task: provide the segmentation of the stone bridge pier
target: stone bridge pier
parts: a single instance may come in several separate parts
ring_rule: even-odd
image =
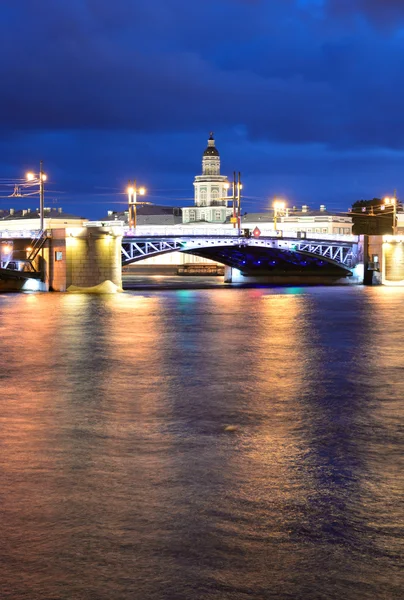
[[[122,227],[106,224],[89,225],[78,228],[54,229],[38,259],[42,266],[46,288],[51,291],[69,291],[95,293],[122,291],[121,243],[123,232]]]

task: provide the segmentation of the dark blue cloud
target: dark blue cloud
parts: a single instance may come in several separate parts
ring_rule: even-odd
[[[81,193],[83,199],[99,187],[119,190],[128,177],[142,174],[163,197],[181,201],[192,196],[192,178],[200,169],[200,157],[209,129],[215,129],[226,172],[242,169],[258,205],[281,187],[298,201],[325,201],[314,181],[331,181],[326,194],[335,202],[350,204],[351,195],[376,195],[376,185],[400,187],[403,119],[400,100],[404,85],[402,70],[404,4],[395,0],[271,0],[208,0],[192,2],[185,0],[115,0],[73,0],[57,3],[52,0],[5,0],[0,8],[3,27],[0,39],[0,53],[8,59],[1,62],[0,128],[2,132],[0,176],[10,176],[43,157],[68,197]],[[178,198],[175,189],[185,190]]]
[[[345,17],[349,15],[359,18],[364,18],[369,20],[378,27],[382,27],[388,24],[395,26],[404,21],[404,6],[402,0],[358,0],[354,1],[350,0],[330,0],[324,2],[325,8],[329,10],[332,16],[340,16]]]

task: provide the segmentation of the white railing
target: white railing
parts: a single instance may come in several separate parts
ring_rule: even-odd
[[[203,237],[210,236],[215,236],[238,237],[243,236],[242,229],[249,229],[252,237],[253,227],[242,226],[241,233],[238,228],[228,227],[188,227],[174,226],[170,227],[162,226],[153,226],[149,227],[139,226],[134,230],[130,230],[129,227],[124,227],[124,236],[145,237],[168,237],[199,236]],[[260,237],[286,238],[334,241],[358,242],[358,236],[352,234],[306,233],[305,238],[301,237],[301,231],[289,231],[277,232],[271,228],[260,227]]]
[[[87,221],[83,223],[83,227],[121,227],[126,229],[124,230],[128,230],[128,227],[125,227],[125,223],[124,221],[116,220],[107,220],[103,221],[101,220],[99,221]]]
[[[6,230],[0,231],[0,238],[4,238],[8,239],[13,238],[26,238],[35,239],[41,237],[41,230]]]

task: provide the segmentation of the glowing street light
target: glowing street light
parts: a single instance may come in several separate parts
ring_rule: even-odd
[[[385,206],[392,206],[393,210],[393,217],[392,232],[394,236],[396,233],[396,214],[397,200],[395,196],[393,197],[385,197],[384,200],[384,206],[381,207],[383,210]]]
[[[279,214],[284,212],[286,207],[286,203],[284,200],[276,199],[275,199],[273,203],[274,215],[274,227],[275,233],[277,230],[277,218]]]
[[[26,175],[26,179],[33,184],[39,184],[40,200],[40,231],[42,232],[44,229],[44,183],[47,179],[47,175],[43,171],[43,161],[40,161],[40,170],[38,175],[32,172],[28,172]]]
[[[137,198],[137,193],[141,196],[145,195],[146,191],[144,187],[137,188],[136,184],[136,180],[133,180],[133,185],[129,179],[127,190],[128,195],[129,223],[129,227],[131,230],[136,228],[137,220],[136,208]]]
[[[0,244],[0,268],[6,268],[8,262],[10,261],[12,252],[13,250],[13,246],[9,243],[4,243],[4,242]]]
[[[225,181],[223,187],[226,191],[226,195],[220,200],[225,200],[225,205],[227,208],[227,204],[230,200],[232,204],[232,215],[230,221],[233,225],[234,229],[238,227],[239,231],[239,236],[241,229],[241,190],[243,189],[243,185],[241,183],[241,174],[239,171],[236,179],[236,171],[233,174],[233,182]],[[228,195],[229,188],[232,187],[232,194]]]

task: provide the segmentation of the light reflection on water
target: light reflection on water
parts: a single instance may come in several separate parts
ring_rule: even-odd
[[[401,309],[404,291],[386,288],[221,289],[131,293],[101,297],[62,294],[0,295],[1,372],[0,467],[1,597],[18,599],[235,598],[399,598],[402,582],[403,463],[402,348],[404,325]]]

